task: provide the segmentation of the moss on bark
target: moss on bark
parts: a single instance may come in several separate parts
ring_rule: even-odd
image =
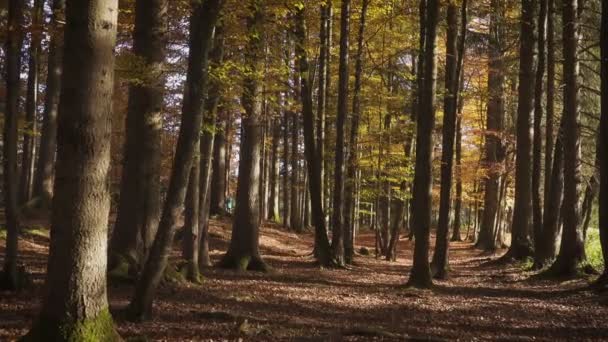
[[[40,341],[75,342],[107,342],[122,341],[122,339],[115,329],[112,317],[108,309],[104,309],[96,317],[74,322],[62,321],[47,317],[40,317],[28,334],[22,337],[19,341],[30,342]]]

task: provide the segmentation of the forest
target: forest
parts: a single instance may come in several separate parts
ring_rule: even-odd
[[[608,0],[149,0],[0,0],[0,122],[1,130],[0,251],[0,341],[316,341],[493,340],[585,341],[608,340]]]

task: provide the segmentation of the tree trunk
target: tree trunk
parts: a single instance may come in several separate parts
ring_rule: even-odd
[[[601,48],[601,107],[600,130],[600,138],[598,146],[608,146],[608,1],[602,1],[601,32],[600,44]],[[608,148],[599,148],[600,170],[599,211],[599,219],[600,237],[604,262],[604,269],[601,278],[604,282],[608,282]]]
[[[115,329],[108,306],[106,282],[108,218],[110,207],[108,172],[110,161],[110,150],[112,105],[114,81],[114,48],[116,40],[118,0],[90,0],[86,1],[68,1],[66,11],[64,73],[59,107],[58,134],[57,175],[52,209],[50,249],[44,298],[40,314],[33,327],[23,340],[76,341],[92,340],[99,341],[121,341]]]
[[[540,9],[538,19],[538,34],[537,45],[538,59],[535,82],[534,117],[533,159],[532,184],[532,212],[533,216],[534,250],[540,248],[542,237],[542,207],[541,180],[542,140],[541,122],[543,115],[543,99],[546,49],[545,44],[546,37],[547,15],[548,0],[540,0]]]
[[[345,196],[344,239],[344,243],[345,263],[352,264],[354,256],[354,236],[356,216],[355,207],[355,202],[356,194],[355,190],[356,176],[358,168],[358,141],[359,125],[361,113],[361,104],[360,97],[362,78],[362,70],[363,68],[362,61],[366,14],[369,3],[369,0],[363,0],[360,17],[357,45],[357,50],[355,58],[355,81],[353,95],[353,110],[350,135],[350,150],[348,154],[348,161],[345,188]]]
[[[41,37],[43,30],[43,0],[35,0],[33,6],[31,16],[32,23],[30,31],[31,35],[29,54],[27,89],[25,109],[25,119],[22,156],[19,199],[20,203],[26,203],[32,198],[37,130],[37,120],[36,116],[37,112],[38,94],[40,63],[39,65]]]
[[[63,46],[63,22],[65,22],[65,0],[53,0],[52,7],[53,12],[51,21],[48,60],[48,70],[46,82],[46,94],[44,106],[43,120],[34,186],[34,196],[41,198],[44,207],[50,207],[53,189],[54,169],[56,148],[57,120],[57,112],[61,86],[60,86],[62,70]]]
[[[176,227],[184,202],[186,189],[196,147],[198,147],[200,130],[203,116],[203,101],[206,88],[207,75],[208,55],[211,46],[212,34],[221,6],[222,0],[204,0],[194,6],[190,22],[190,35],[188,67],[184,100],[183,104],[181,124],[169,186],[157,233],[142,273],[137,283],[128,311],[130,320],[142,320],[148,318],[151,314],[154,293],[163,275],[171,248]]]
[[[259,227],[260,205],[259,200],[260,164],[262,141],[261,98],[261,84],[258,73],[262,71],[263,53],[263,43],[262,36],[258,34],[263,28],[263,8],[259,0],[252,0],[249,5],[250,15],[247,19],[248,39],[245,55],[246,68],[252,72],[244,77],[242,102],[245,112],[242,122],[242,131],[236,201],[236,206],[229,249],[220,262],[220,267],[244,271],[251,270],[266,271],[267,267],[259,252]]]
[[[290,130],[291,142],[291,146],[290,162],[291,168],[291,178],[290,182],[291,186],[290,204],[291,208],[290,223],[290,228],[294,231],[299,233],[302,232],[301,211],[299,204],[300,183],[299,170],[299,159],[298,146],[299,142],[298,135],[298,127],[299,115],[294,111],[290,111],[291,131]],[[294,84],[299,83],[298,77],[294,77]]]
[[[564,162],[564,196],[562,209],[563,229],[560,250],[556,260],[547,272],[559,276],[575,276],[586,259],[584,246],[579,198],[581,194],[581,161],[580,120],[578,91],[578,59],[577,55],[579,38],[579,26],[577,13],[578,5],[578,0],[563,0],[562,22],[564,23],[562,38],[564,58],[563,68],[564,72],[564,104],[563,117],[564,123],[563,138]]]
[[[334,168],[334,180],[332,224],[333,231],[332,242],[332,254],[333,258],[338,265],[344,265],[344,205],[343,201],[344,189],[345,136],[344,131],[348,109],[347,100],[348,102],[349,56],[350,14],[350,0],[342,0],[341,10],[340,49],[338,95],[338,106],[336,124],[336,140]]]
[[[286,108],[285,93],[281,92],[279,96],[279,108],[282,108],[283,113],[282,117],[283,127],[283,195],[283,228],[290,228],[291,218],[290,220],[291,212],[291,206],[290,195],[291,193],[289,171],[290,154],[289,145],[289,117],[290,113]]]
[[[447,9],[447,32],[446,49],[445,84],[443,130],[441,168],[440,201],[439,216],[435,249],[431,266],[432,272],[434,277],[440,279],[444,279],[448,277],[448,260],[449,238],[450,214],[455,133],[456,131],[456,121],[457,101],[459,82],[457,39],[458,35],[458,8],[455,1],[449,1]]]
[[[496,248],[494,227],[498,208],[498,192],[499,182],[504,156],[502,141],[504,114],[504,84],[505,78],[503,46],[504,42],[504,9],[501,1],[493,0],[491,6],[493,10],[490,16],[490,28],[489,51],[488,81],[489,97],[487,109],[484,166],[486,170],[484,202],[484,213],[479,235],[476,246],[485,251],[494,252]]]
[[[321,170],[322,160],[317,157],[319,153],[317,149],[321,147],[315,144],[320,140],[315,140],[314,129],[314,119],[311,82],[309,78],[309,66],[305,47],[306,31],[304,7],[296,9],[296,54],[299,58],[299,69],[301,85],[301,94],[303,117],[304,138],[306,163],[308,174],[308,186],[311,202],[312,219],[315,227],[315,238],[314,253],[317,260],[321,265],[328,266],[331,264],[330,246],[325,225],[325,215],[323,210],[322,193],[322,184]]]
[[[130,84],[128,111],[126,121],[126,138],[122,171],[120,196],[116,221],[110,244],[109,270],[124,269],[123,264],[127,263],[129,274],[138,274],[146,259],[157,231],[160,212],[160,192],[162,117],[163,98],[165,82],[164,71],[167,6],[167,0],[144,1],[140,0],[136,2],[136,15],[133,36],[134,42],[133,53],[144,60],[150,73],[145,76],[146,82]]]
[[[319,48],[318,73],[317,111],[316,134],[316,157],[320,162],[320,181],[321,201],[322,209],[324,209],[325,193],[324,175],[325,173],[324,163],[325,153],[325,134],[327,102],[327,97],[328,91],[326,88],[330,74],[329,56],[330,50],[329,42],[330,26],[330,14],[331,2],[322,2],[320,6],[320,21],[319,38],[320,50]]]
[[[184,221],[182,244],[182,255],[183,259],[189,261],[186,270],[186,275],[189,281],[195,282],[198,281],[198,251],[198,240],[200,221],[200,192],[200,166],[201,168],[200,154],[195,152],[190,173],[185,200]]]
[[[412,219],[412,226],[415,231],[415,239],[413,265],[408,283],[409,286],[424,288],[432,286],[431,274],[428,259],[429,251],[432,199],[431,195],[432,179],[433,132],[435,123],[435,94],[436,72],[436,47],[437,25],[440,5],[438,0],[428,0],[426,9],[425,22],[424,76],[424,86],[421,92],[420,109],[417,126],[416,151],[416,161],[415,170]]]
[[[280,159],[279,153],[280,135],[280,119],[276,118],[272,118],[272,144],[270,160],[271,163],[270,168],[270,189],[268,203],[269,201],[268,219],[276,223],[280,223],[279,197],[280,187],[279,169],[280,165],[279,163]]]
[[[522,10],[520,38],[520,61],[518,87],[517,128],[517,139],[515,181],[515,193],[511,245],[504,259],[521,260],[533,254],[530,240],[531,202],[531,193],[532,189],[531,182],[531,142],[531,115],[534,108],[534,67],[535,35],[535,18],[536,0],[522,0]]]
[[[0,282],[0,287],[16,291],[20,286],[17,266],[19,226],[17,189],[18,183],[17,158],[19,104],[21,57],[21,49],[23,41],[24,2],[20,0],[10,0],[8,4],[8,31],[6,37],[6,110],[4,121],[3,152],[3,170],[4,184],[3,191],[7,233],[6,242],[6,255],[4,261],[3,278]]]
[[[224,126],[215,133],[213,156],[213,182],[211,183],[210,206],[210,215],[216,215],[225,214],[226,188],[226,154],[227,150],[226,143],[226,131],[225,118],[221,115],[218,119],[218,125]]]
[[[546,36],[547,54],[547,74],[546,97],[545,148],[545,164],[544,199],[543,203],[550,201],[550,191],[552,171],[552,156],[554,148],[554,108],[555,86],[555,56],[554,33],[554,0],[548,0],[547,19],[547,32]]]

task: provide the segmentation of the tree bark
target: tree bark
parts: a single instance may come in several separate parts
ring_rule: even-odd
[[[163,275],[175,233],[176,225],[184,203],[186,188],[194,154],[199,142],[199,134],[203,116],[203,101],[206,88],[208,57],[213,29],[223,0],[204,0],[194,6],[190,21],[190,35],[188,67],[185,93],[182,111],[181,125],[169,186],[156,236],[141,275],[137,283],[134,294],[128,309],[128,317],[133,320],[143,320],[148,318],[151,314],[154,293]]]
[[[553,163],[552,158],[554,147],[554,127],[553,129],[554,121],[555,73],[555,57],[554,34],[554,0],[548,0],[547,19],[547,32],[546,36],[547,54],[547,74],[546,97],[546,106],[545,157],[545,165],[544,200],[543,202],[546,208],[548,202],[551,201],[550,193],[552,180],[551,179],[553,173],[552,168]]]
[[[210,215],[216,215],[225,214],[226,178],[225,176],[226,172],[226,138],[225,119],[221,115],[218,119],[218,126],[223,126],[216,132],[215,137],[213,155],[213,181],[211,184],[211,200]]]
[[[353,94],[352,117],[349,142],[350,148],[348,155],[347,173],[345,187],[345,194],[344,241],[345,263],[352,264],[354,256],[354,242],[355,222],[357,218],[355,210],[355,201],[356,195],[355,190],[356,176],[358,169],[358,142],[359,126],[361,114],[361,102],[360,98],[362,78],[363,61],[362,61],[366,14],[369,3],[369,0],[363,0],[360,16],[357,44],[357,51],[355,57],[355,80]]]
[[[104,341],[121,341],[115,329],[108,306],[106,282],[108,217],[110,208],[108,173],[110,162],[111,119],[114,79],[114,48],[116,40],[118,0],[67,1],[66,16],[64,72],[59,106],[57,172],[52,210],[50,250],[44,299],[39,317],[24,340],[77,341],[89,340]]]
[[[263,9],[260,0],[251,0],[249,5],[250,15],[247,19],[248,39],[245,55],[246,68],[252,72],[244,77],[242,101],[245,112],[242,122],[242,132],[236,200],[236,206],[233,223],[231,241],[227,252],[219,263],[220,267],[244,271],[248,270],[267,271],[267,266],[260,256],[259,249],[259,220],[260,212],[259,193],[261,148],[262,144],[261,95],[261,84],[258,73],[262,72],[263,37],[259,33],[263,28]]]
[[[432,286],[431,274],[428,260],[432,203],[431,191],[432,185],[432,175],[433,133],[435,122],[435,94],[436,72],[436,47],[437,27],[440,5],[438,0],[428,0],[426,9],[425,22],[424,77],[424,86],[421,91],[420,106],[417,127],[416,150],[416,161],[415,170],[412,219],[412,226],[415,231],[415,241],[413,265],[408,283],[409,286],[427,288]]]
[[[44,106],[43,120],[34,186],[34,196],[41,198],[44,207],[49,207],[51,202],[54,176],[54,165],[56,149],[57,113],[58,106],[61,87],[60,85],[61,81],[63,52],[63,24],[65,21],[65,0],[53,0],[52,7],[53,12],[51,21],[48,60],[48,70],[46,82],[46,94]]]
[[[600,44],[601,48],[601,107],[600,130],[600,138],[598,146],[608,146],[608,2],[602,1],[601,32]],[[608,148],[599,148],[600,168],[599,217],[600,237],[604,262],[604,269],[600,279],[604,279],[604,282],[608,282]]]
[[[19,0],[10,0],[8,4],[8,25],[6,39],[6,110],[4,121],[3,152],[3,176],[4,180],[3,189],[5,215],[7,235],[6,240],[6,254],[4,261],[3,277],[1,287],[11,290],[17,290],[20,286],[18,271],[18,249],[19,223],[17,198],[18,184],[17,157],[19,104],[21,57],[21,49],[23,41],[24,7],[24,2]]]
[[[495,232],[494,232],[496,216],[498,208],[498,196],[499,180],[504,159],[502,141],[504,114],[504,86],[505,78],[503,46],[504,42],[504,8],[500,0],[493,0],[491,6],[493,10],[490,16],[490,28],[489,51],[488,81],[489,97],[487,109],[484,166],[486,170],[484,201],[484,214],[476,246],[485,251],[492,252],[496,250]]]
[[[338,97],[338,106],[336,124],[336,140],[334,168],[334,185],[333,198],[332,229],[333,234],[332,239],[332,256],[335,262],[339,265],[344,265],[344,205],[343,201],[344,189],[344,183],[345,139],[344,128],[346,123],[348,94],[349,64],[349,46],[350,24],[350,0],[342,0],[341,4],[339,70]]]
[[[37,110],[40,63],[40,50],[41,38],[43,30],[43,0],[35,0],[33,6],[31,14],[31,27],[30,31],[31,37],[30,41],[28,69],[27,89],[25,109],[25,122],[23,140],[23,147],[21,168],[19,201],[23,204],[28,202],[32,197],[33,187],[34,169],[36,150],[37,120],[36,116]]]
[[[530,238],[531,204],[531,194],[532,190],[531,181],[531,150],[532,146],[531,127],[531,116],[534,104],[534,79],[535,19],[536,0],[522,0],[522,10],[520,37],[520,61],[518,87],[517,128],[516,168],[515,173],[515,196],[512,229],[512,238],[511,245],[504,259],[521,260],[533,254]]]
[[[562,39],[564,59],[563,67],[564,71],[564,103],[563,118],[564,122],[563,137],[564,161],[564,196],[562,209],[563,229],[560,250],[556,260],[547,272],[557,276],[576,276],[582,265],[586,261],[581,220],[581,210],[579,200],[581,193],[581,167],[580,124],[578,78],[578,59],[577,55],[579,38],[578,7],[578,0],[563,0],[563,10],[562,14],[563,30]]]
[[[128,111],[126,121],[126,138],[122,171],[120,196],[116,221],[110,244],[109,270],[122,269],[125,262],[130,274],[135,275],[140,271],[144,264],[155,236],[159,221],[161,184],[160,185],[161,162],[162,117],[163,97],[165,84],[164,67],[167,26],[166,21],[168,4],[166,0],[156,0],[152,1],[140,0],[136,2],[136,15],[133,36],[134,43],[133,53],[145,63],[147,72],[142,77],[146,82],[130,84]]]
[[[279,175],[280,159],[279,153],[280,135],[280,119],[274,117],[271,122],[272,130],[272,144],[270,160],[271,163],[270,168],[270,189],[268,203],[269,201],[268,219],[276,223],[280,222],[279,198],[280,188],[280,179]]]
[[[457,96],[459,84],[458,79],[459,78],[457,41],[458,33],[458,10],[455,1],[449,1],[447,8],[447,28],[444,105],[443,132],[441,167],[441,183],[439,216],[435,248],[431,265],[432,272],[434,277],[440,279],[444,279],[448,277],[448,260],[450,213],[452,182],[454,149],[456,126]]]
[[[532,187],[532,211],[533,217],[534,247],[535,251],[540,247],[542,236],[542,215],[543,207],[541,189],[542,169],[541,171],[542,151],[542,138],[541,123],[543,115],[543,101],[546,45],[545,47],[547,19],[548,0],[539,0],[540,4],[540,9],[538,19],[538,34],[537,45],[538,59],[536,72],[534,96],[534,121],[533,154]]]
[[[308,187],[310,195],[312,216],[313,223],[315,227],[315,242],[314,253],[317,260],[321,265],[327,266],[331,265],[330,245],[327,235],[327,230],[325,224],[325,215],[323,210],[322,193],[322,184],[321,170],[322,160],[317,157],[319,154],[318,150],[319,146],[315,136],[314,127],[314,119],[311,84],[309,66],[305,47],[306,31],[304,7],[301,7],[296,10],[296,54],[299,60],[299,69],[301,85],[301,93],[306,164],[308,173]]]

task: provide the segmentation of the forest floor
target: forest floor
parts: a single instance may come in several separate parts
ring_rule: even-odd
[[[312,234],[298,235],[281,230],[279,226],[265,225],[262,230],[261,247],[264,258],[273,269],[270,273],[245,272],[241,273],[215,269],[206,269],[202,285],[174,284],[162,286],[157,293],[154,320],[138,324],[123,321],[119,313],[127,304],[133,289],[129,284],[112,284],[108,290],[112,310],[116,313],[116,325],[122,336],[129,340],[199,341],[250,340],[270,341],[281,340],[311,341],[370,340],[456,340],[608,340],[608,296],[587,290],[587,280],[551,281],[534,279],[523,265],[498,266],[487,262],[497,257],[482,254],[469,243],[452,243],[450,257],[451,269],[449,281],[436,281],[433,290],[417,290],[404,288],[412,261],[412,243],[406,239],[400,241],[397,263],[357,254],[355,265],[346,269],[322,269],[314,265],[311,255]],[[21,240],[22,260],[33,275],[34,287],[18,294],[0,293],[0,341],[13,340],[26,333],[38,311],[48,250],[48,233],[41,229],[29,229]],[[230,221],[212,220],[210,250],[216,262],[226,249],[230,233]],[[373,254],[374,239],[371,233],[363,233],[357,239],[357,251],[363,245]],[[0,241],[0,261],[4,255],[4,241]],[[173,258],[179,255],[177,242]]]

